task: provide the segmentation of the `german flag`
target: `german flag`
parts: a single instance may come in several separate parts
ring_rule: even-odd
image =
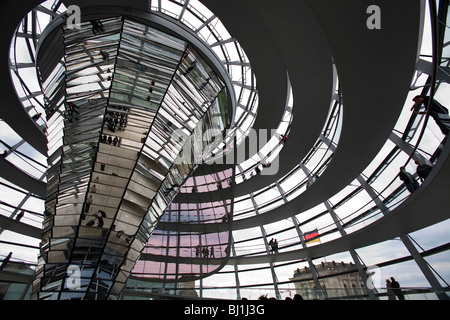
[[[320,242],[320,239],[319,234],[317,228],[309,232],[304,233],[304,239],[306,244],[317,242],[321,243]]]

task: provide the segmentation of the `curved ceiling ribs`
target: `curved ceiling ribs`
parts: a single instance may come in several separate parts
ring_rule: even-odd
[[[420,21],[423,8],[419,2],[409,5],[405,15],[399,16],[397,4],[383,4],[383,11],[388,13],[383,18],[383,30],[372,30],[366,27],[366,2],[357,3],[317,2],[310,1],[308,5],[325,35],[337,70],[344,109],[344,119],[339,143],[330,162],[323,174],[304,194],[265,213],[233,221],[233,230],[243,230],[289,218],[329,199],[360,176],[386,142],[392,138],[392,131],[403,108],[416,68],[422,31]],[[319,257],[384,241],[398,235],[399,230],[406,234],[448,218],[445,213],[436,214],[431,218],[424,218],[420,206],[409,205],[413,201],[420,203],[420,192],[370,227],[319,246],[289,251],[279,255],[260,255],[252,257],[238,256],[229,260],[231,265],[288,261],[304,257]],[[299,94],[307,85],[296,86],[295,75],[301,75],[308,79],[308,73],[300,73],[293,62],[289,63],[289,55],[294,51],[298,61],[309,61],[314,67],[314,59],[303,59],[306,49],[289,47],[293,43],[310,44],[301,38],[303,34],[291,33],[277,29],[282,28],[281,19],[272,19],[284,8],[292,9],[301,2],[278,7],[259,6],[257,1],[245,1],[244,9],[249,4],[268,30],[268,33],[277,35],[276,39],[283,39],[283,46],[278,46],[286,66],[294,91],[294,118],[289,138],[280,155],[281,159],[287,156],[293,166],[300,159],[294,155],[303,141],[294,129],[298,127],[299,116],[308,119],[310,112],[304,94]],[[212,229],[206,224],[186,223],[176,226],[163,222],[159,226],[166,230],[194,230],[205,233]],[[244,190],[251,195],[251,190],[257,190],[258,182],[264,178],[268,180],[279,177],[257,175],[251,182],[236,186],[236,196],[242,195],[238,190]],[[221,18],[226,22],[228,11],[218,3],[207,3],[218,11]],[[238,37],[240,29],[235,28],[235,36],[246,46],[258,49],[258,44],[250,41],[246,44],[245,31],[243,37]],[[258,57],[253,58],[249,49],[252,64],[255,68],[257,77],[266,74],[258,68]],[[445,159],[435,164],[435,174],[440,168],[445,175]],[[258,82],[260,92],[267,92],[271,89]],[[190,197],[185,195],[176,199],[182,203]],[[431,179],[424,185],[421,191],[425,194]],[[387,70],[401,70],[390,77]],[[283,17],[300,10],[280,13]],[[330,95],[321,95],[328,97],[327,103],[317,105],[329,106]],[[317,72],[322,80],[327,79],[324,73]],[[290,28],[295,28],[291,19],[287,19]],[[403,223],[406,216],[411,217],[410,223]],[[313,132],[311,123],[303,126]],[[283,168],[282,173],[288,172],[293,167]],[[259,111],[264,112],[264,107],[260,106]],[[262,118],[271,112],[262,113]],[[355,15],[349,18],[349,11]],[[442,152],[440,157],[447,158]],[[209,197],[205,193],[202,199]],[[144,254],[142,260],[148,259]],[[383,234],[384,227],[388,232]]]

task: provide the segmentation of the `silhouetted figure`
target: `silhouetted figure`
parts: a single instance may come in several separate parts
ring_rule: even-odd
[[[90,22],[92,26],[92,32],[95,34],[99,33],[104,31],[103,25],[101,21],[99,20],[92,20],[94,21],[90,21]]]
[[[200,245],[198,245],[197,244],[195,253],[197,258],[200,256],[200,250],[201,252]]]
[[[93,226],[95,222],[96,218],[97,217],[94,217],[90,219],[86,224],[86,226]]]
[[[89,212],[90,206],[92,203],[93,202],[92,195],[90,195],[87,199],[85,205],[85,211],[83,212],[87,212],[85,213]]]
[[[206,258],[208,258],[209,254],[209,249],[207,247],[203,247],[202,254],[203,252],[203,257]]]
[[[278,253],[278,243],[276,239],[272,238],[269,242],[270,250],[271,253]]]
[[[301,295],[297,293],[297,294],[294,295],[293,300],[296,301],[300,301],[304,300],[302,296]]]
[[[396,296],[399,300],[405,300],[404,296],[400,288],[400,284],[393,278],[395,277],[390,277],[391,281],[391,287],[393,290]]]
[[[199,89],[201,91],[206,88],[206,87],[209,83],[210,82],[210,78],[207,78],[205,82],[203,82]]]
[[[126,234],[125,234],[123,230],[119,230],[121,231],[117,231],[116,235],[118,239],[119,238],[124,237],[125,241],[128,243],[130,243],[132,239],[132,236],[130,236]]]
[[[272,246],[274,253],[278,253],[278,243],[276,239],[274,239],[274,243],[273,241]]]
[[[392,288],[392,284],[390,280],[388,279],[386,279],[386,287],[388,296],[388,300],[396,300],[396,296],[394,290]]]
[[[196,66],[196,61],[193,61],[191,66],[187,68],[187,70],[182,74],[185,76],[186,76],[193,71],[193,70]]]
[[[15,218],[16,221],[20,221],[22,217],[23,217],[25,212],[22,210],[17,215]]]
[[[98,210],[98,213],[101,217],[106,218],[106,213],[102,210]]]
[[[98,216],[97,217],[98,223],[97,227],[101,227],[99,228],[103,227],[104,223],[103,218]]]
[[[429,114],[435,121],[444,135],[448,135],[450,131],[450,118],[448,113],[448,109],[441,105],[440,103],[433,99],[430,105]],[[416,113],[421,114],[426,114],[426,110],[421,112],[418,111],[423,104],[427,109],[430,97],[418,95],[412,99],[415,103],[411,109]]]
[[[404,183],[409,192],[412,193],[419,188],[419,186],[418,182],[414,179],[412,175],[406,171],[404,167],[402,166],[400,169],[399,177]]]
[[[165,189],[164,192],[164,193],[166,196],[170,194],[174,189],[173,185],[172,187],[171,185],[170,187]]]
[[[184,51],[186,52],[184,53],[182,58],[180,62],[181,65],[187,57],[188,57],[189,53],[188,51]]]
[[[100,53],[102,57],[103,61],[105,61],[109,60],[109,56],[108,52],[102,51],[101,49]]]
[[[430,172],[432,168],[432,167],[426,164],[423,164],[421,161],[417,160],[415,162],[417,166],[417,167],[416,171],[421,181],[423,182]]]

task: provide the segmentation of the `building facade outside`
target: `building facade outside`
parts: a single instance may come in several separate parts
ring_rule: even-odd
[[[321,288],[317,288],[316,283],[313,278],[310,267],[299,268],[295,269],[293,277],[289,279],[295,283],[296,293],[300,294],[303,298],[308,300],[313,299],[319,299],[321,294],[326,299],[369,299],[367,288],[356,266],[352,263],[347,263],[341,262],[339,263],[333,262],[324,262],[314,266],[318,276],[318,281]],[[374,273],[366,271],[368,279]]]

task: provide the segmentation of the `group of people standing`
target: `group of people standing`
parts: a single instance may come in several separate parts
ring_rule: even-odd
[[[386,279],[386,286],[389,300],[396,300],[398,297],[398,300],[405,300],[402,290],[401,290],[399,282],[398,282],[393,278],[395,277],[390,277],[390,279]]]
[[[118,106],[118,111],[108,111],[105,118],[105,125],[111,132],[115,132],[116,129],[123,130],[126,126],[129,108],[124,106]],[[115,146],[119,146],[121,138],[114,136],[102,134],[100,142],[108,144]]]
[[[215,258],[214,253],[214,248],[212,245],[209,249],[207,246],[202,247],[199,245],[197,245],[195,254],[196,254],[197,259],[198,257],[209,258]]]
[[[118,106],[119,111],[108,111],[105,118],[105,124],[110,131],[115,132],[117,128],[118,129],[123,131],[127,124],[129,108],[124,106]]]
[[[437,125],[440,129],[443,135],[447,136],[450,131],[450,117],[448,113],[448,109],[443,106],[437,101],[427,96],[418,95],[413,98],[414,104],[410,110],[417,114],[427,114],[434,119]],[[414,178],[411,173],[407,172],[403,166],[400,169],[399,177],[404,183],[409,192],[412,193],[419,188],[419,183]],[[417,166],[416,172],[422,183],[433,167],[420,161],[416,160],[415,162]],[[422,107],[426,108],[421,111]]]
[[[404,183],[409,192],[412,193],[419,188],[419,183],[414,179],[413,175],[405,170],[404,166],[400,167],[399,177]],[[432,168],[430,165],[425,164],[418,160],[415,161],[415,162],[417,166],[416,172],[421,182],[423,182],[430,172]]]
[[[269,242],[270,249],[270,253],[278,253],[278,244],[277,239],[272,238]]]

